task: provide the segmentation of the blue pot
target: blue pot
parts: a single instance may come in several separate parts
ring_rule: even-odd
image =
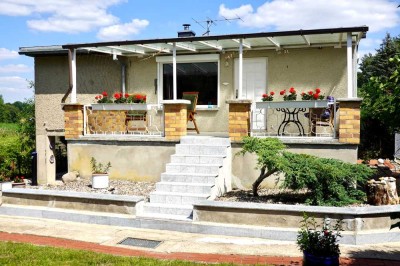
[[[303,251],[303,265],[308,266],[339,266],[339,256],[316,256],[309,253],[305,251]]]

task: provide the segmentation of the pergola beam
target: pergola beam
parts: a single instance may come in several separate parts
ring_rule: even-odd
[[[251,49],[251,45],[249,43],[242,41],[243,48],[244,47],[245,47],[249,49]],[[233,39],[231,40],[237,43],[240,44],[240,40],[238,39]]]
[[[194,52],[197,52],[197,50],[195,46],[189,44],[175,43],[176,47],[177,47],[187,50]],[[173,43],[169,43],[167,44],[173,46]]]
[[[89,51],[93,51],[101,53],[109,54],[113,55],[115,55],[113,54],[122,56],[123,54],[121,52],[113,50],[114,49],[104,49],[92,47],[87,47],[89,48],[81,48]]]
[[[166,48],[158,47],[148,44],[139,44],[136,46],[138,46],[149,49],[154,50],[159,52],[170,53],[171,53],[171,50]]]
[[[301,36],[307,45],[310,46],[311,44],[307,36],[303,35],[301,35]]]
[[[217,45],[209,42],[207,41],[197,41],[200,43],[207,46],[211,47],[220,51],[223,49],[222,46]]]
[[[132,48],[128,48],[116,46],[106,46],[112,49],[128,52],[141,54],[145,54],[144,50],[137,50],[133,48],[132,50]]]
[[[277,47],[277,48],[281,48],[281,46],[278,42],[273,39],[273,37],[267,37],[265,38]]]

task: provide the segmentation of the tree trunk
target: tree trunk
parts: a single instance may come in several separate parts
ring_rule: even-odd
[[[369,204],[374,205],[392,205],[399,204],[399,198],[397,193],[396,184],[396,179],[392,177],[382,177],[379,181],[371,180],[367,182],[367,200]]]
[[[253,184],[252,187],[253,195],[254,197],[258,197],[258,188],[262,181],[269,176],[276,172],[276,170],[274,169],[270,170],[266,173],[265,174],[266,167],[263,167],[261,170],[260,176],[257,179]]]

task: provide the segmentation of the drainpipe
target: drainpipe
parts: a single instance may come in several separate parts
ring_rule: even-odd
[[[176,49],[176,44],[174,41],[173,46],[173,100],[177,100],[177,68]]]
[[[353,82],[353,61],[352,56],[353,58],[352,51],[352,35],[350,31],[348,34],[347,32],[347,83],[348,89],[347,94],[348,98],[353,98],[354,96],[353,91],[354,93],[353,87],[354,83]]]
[[[122,92],[124,96],[126,92],[125,75],[126,77],[126,64],[122,63],[121,63],[121,76]]]
[[[238,95],[238,99],[242,99],[243,98],[242,94],[243,86],[243,41],[244,40],[240,39],[239,46],[239,80]]]
[[[69,72],[69,86],[68,90],[63,97],[61,101],[64,104],[67,98],[72,92],[75,88],[75,94],[74,92],[75,98],[75,104],[76,102],[76,50],[74,49],[69,49],[68,52]],[[71,103],[73,103],[72,94],[71,96]]]

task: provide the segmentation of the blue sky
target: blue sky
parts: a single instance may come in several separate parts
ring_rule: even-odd
[[[255,0],[204,1],[176,0],[164,1],[150,0],[144,1],[132,0],[0,0],[0,31],[3,35],[0,39],[0,93],[6,102],[22,101],[33,96],[33,91],[28,88],[27,80],[34,80],[33,58],[18,55],[18,48],[22,47],[116,40],[125,40],[167,37],[176,37],[177,31],[182,29],[182,23],[190,23],[197,35],[201,35],[205,30],[193,20],[204,21],[209,18],[218,20],[240,16],[242,20],[234,20],[230,22],[217,21],[211,28],[211,35],[223,34],[260,32],[337,27],[346,27],[368,25],[370,29],[365,40],[361,40],[360,55],[375,51],[388,31],[393,36],[398,36],[400,32],[399,1],[379,0]]]

